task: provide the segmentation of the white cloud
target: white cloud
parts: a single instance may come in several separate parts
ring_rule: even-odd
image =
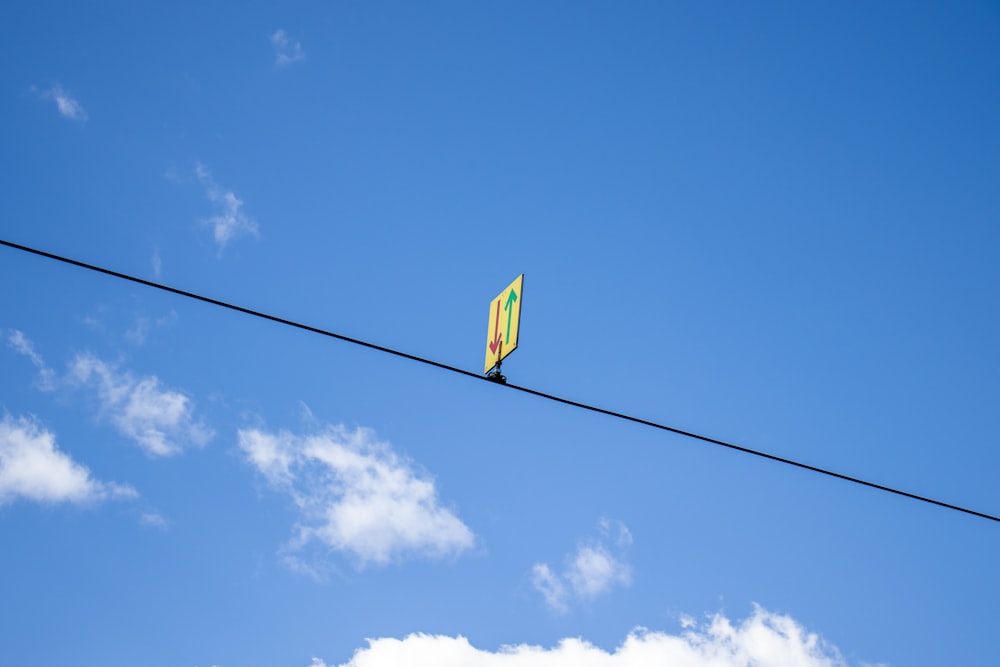
[[[628,586],[631,582],[631,576],[629,567],[616,558],[603,546],[590,547],[590,546],[580,548],[565,574],[571,583],[574,590],[580,597],[591,598],[608,592],[616,585]]]
[[[212,229],[214,239],[219,249],[220,256],[226,246],[233,240],[241,236],[249,236],[258,237],[259,231],[257,223],[246,215],[242,210],[244,202],[236,196],[233,191],[224,189],[215,182],[205,166],[199,163],[195,166],[195,172],[204,189],[207,197],[216,209],[217,214],[203,222]]]
[[[601,518],[599,525],[600,535],[598,539],[580,545],[574,555],[570,556],[561,574],[556,574],[548,564],[535,564],[532,570],[532,584],[543,596],[548,606],[555,611],[563,613],[568,611],[572,599],[590,600],[607,593],[618,586],[629,586],[632,582],[631,569],[623,559],[624,551],[632,542],[632,536],[624,524]]]
[[[387,638],[373,639],[340,667],[406,667],[428,665],[436,667],[803,667],[848,667],[838,649],[804,628],[791,617],[772,613],[758,607],[749,618],[735,625],[723,615],[716,615],[699,627],[688,629],[677,635],[640,629],[632,632],[619,647],[610,652],[577,638],[565,638],[552,648],[524,645],[502,647],[496,652],[474,648],[465,637],[412,634],[403,639]],[[323,660],[315,657],[309,667],[328,667]]]
[[[139,494],[131,487],[93,479],[88,469],[57,448],[55,434],[44,429],[33,420],[22,417],[15,419],[5,414],[0,424],[0,506],[20,498],[43,503],[57,503],[61,502],[80,503],[96,502],[109,498],[134,498]]]
[[[161,387],[159,379],[154,375],[136,378],[126,371],[122,371],[90,354],[79,354],[70,363],[69,377],[72,382],[93,387],[96,391],[103,411],[120,433],[133,441],[152,456],[169,456],[177,454],[187,445],[203,446],[214,435],[211,430],[193,417],[192,401],[182,393]]]
[[[300,42],[296,41],[290,39],[285,30],[279,29],[272,34],[270,39],[275,51],[275,65],[279,67],[284,67],[305,59],[305,54],[302,49]]]
[[[80,102],[76,99],[57,82],[51,88],[37,93],[41,98],[54,101],[61,116],[73,120],[82,121],[86,121],[88,117],[86,112]]]
[[[37,385],[42,391],[49,391],[53,389],[55,385],[55,375],[53,370],[46,365],[43,358],[36,350],[33,342],[26,337],[21,331],[14,329],[7,332],[7,340],[9,345],[17,352],[27,357],[38,370],[39,374]]]
[[[314,542],[351,555],[362,565],[370,563],[383,564],[407,555],[445,557],[458,554],[474,545],[474,535],[454,513],[439,504],[434,482],[418,474],[409,462],[395,453],[388,443],[377,442],[371,430],[362,428],[351,431],[342,426],[331,426],[313,435],[299,436],[286,432],[270,433],[255,429],[239,430],[239,443],[248,460],[265,478],[272,487],[290,495],[302,514],[296,535],[285,550],[295,552]],[[303,561],[295,560],[298,570]]]

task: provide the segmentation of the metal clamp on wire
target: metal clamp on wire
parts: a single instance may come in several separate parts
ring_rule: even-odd
[[[506,384],[507,379],[506,376],[502,375],[500,369],[500,363],[498,363],[495,368],[485,375],[487,380],[501,384]]]

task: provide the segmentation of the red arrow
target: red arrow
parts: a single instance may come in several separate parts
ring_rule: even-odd
[[[496,314],[495,327],[494,340],[488,344],[492,353],[496,353],[502,340],[502,337],[499,331],[500,307],[501,300],[498,299]]]

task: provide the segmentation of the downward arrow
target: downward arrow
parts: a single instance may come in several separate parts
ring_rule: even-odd
[[[502,340],[499,330],[500,306],[500,300],[498,299],[496,311],[495,325],[494,340],[488,344],[491,352],[492,353],[496,353]]]

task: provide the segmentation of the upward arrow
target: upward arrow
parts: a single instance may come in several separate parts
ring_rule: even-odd
[[[516,302],[518,298],[518,296],[515,290],[512,288],[508,295],[504,309],[508,312],[506,333],[505,342],[509,344],[510,340],[510,333],[513,310],[512,304]]]

